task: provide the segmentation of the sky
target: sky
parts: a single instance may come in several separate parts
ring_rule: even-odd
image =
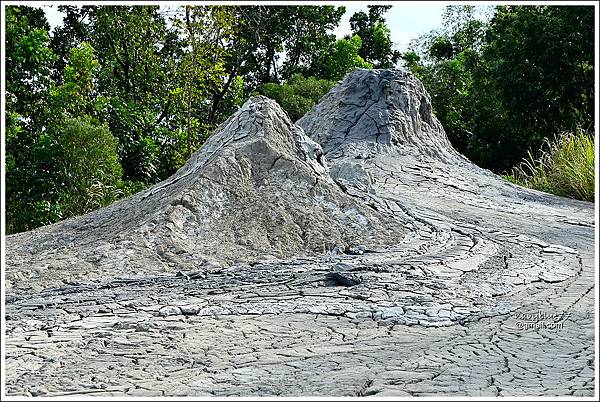
[[[391,38],[398,50],[405,51],[412,40],[433,29],[440,28],[442,23],[442,16],[446,6],[453,3],[445,2],[409,2],[394,4],[390,10],[385,14],[386,21],[391,33]],[[367,2],[338,2],[334,5],[345,5],[346,11],[340,23],[335,32],[338,39],[350,33],[350,28],[349,19],[356,11],[367,11]],[[44,6],[43,8],[50,24],[52,28],[62,23],[62,14],[58,12],[57,6]]]

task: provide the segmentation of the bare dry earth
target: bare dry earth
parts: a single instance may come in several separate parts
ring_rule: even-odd
[[[430,98],[419,81],[402,70],[357,70],[333,89],[313,110],[293,125],[275,102],[259,96],[250,100],[216,132],[182,169],[164,183],[92,214],[6,238],[6,383],[8,395],[203,396],[488,395],[594,395],[594,205],[519,188],[476,166],[454,151],[431,109]]]

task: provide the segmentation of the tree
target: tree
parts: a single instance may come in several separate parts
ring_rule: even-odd
[[[362,41],[362,46],[359,51],[359,56],[367,62],[372,63],[375,68],[390,68],[394,67],[400,58],[400,52],[394,50],[390,35],[390,31],[386,24],[383,14],[389,10],[392,6],[368,6],[368,14],[362,11],[355,13],[350,19],[350,23],[352,36],[359,36]]]
[[[187,137],[187,158],[198,147],[199,141],[207,136],[206,131],[210,130],[214,122],[215,112],[206,101],[212,94],[222,92],[224,83],[222,77],[226,75],[225,64],[225,49],[222,42],[231,40],[233,29],[233,15],[228,8],[216,6],[184,6],[184,16],[176,17],[173,21],[185,43],[189,44],[188,49],[183,56],[178,67],[177,81],[179,85],[177,90],[178,102],[186,111],[185,122]],[[197,133],[201,120],[208,123],[201,138]]]
[[[372,64],[364,60],[359,54],[362,44],[361,38],[357,35],[350,38],[345,38],[337,40],[331,47],[322,51],[310,72],[316,76],[321,77],[327,80],[340,80],[348,73],[357,68],[373,68]]]
[[[290,7],[285,7],[291,11],[289,30],[284,41],[284,47],[286,54],[286,59],[282,66],[281,79],[288,79],[297,73],[306,74],[310,68],[320,55],[323,49],[328,49],[336,40],[333,32],[340,22],[341,18],[345,12],[345,7],[323,6],[306,6]]]
[[[63,84],[52,91],[52,97],[54,101],[54,108],[69,116],[79,116],[84,114],[95,115],[102,106],[101,104],[95,104],[94,79],[99,67],[99,63],[95,56],[94,50],[90,44],[86,42],[82,42],[78,46],[71,49],[69,63],[64,67]]]
[[[489,66],[488,70],[494,81],[500,98],[521,133],[529,132],[536,133],[530,141],[523,141],[522,148],[533,147],[537,149],[544,137],[566,130],[574,131],[577,125],[589,126],[594,118],[594,99],[593,84],[594,52],[593,13],[588,6],[566,7],[537,7],[515,6],[511,7],[499,7],[490,24],[483,54]]]
[[[40,116],[46,106],[45,102],[52,83],[51,75],[52,67],[55,57],[49,46],[49,38],[48,33],[49,27],[43,12],[39,9],[21,6],[8,6],[6,10],[6,103],[7,111],[16,113],[28,122],[28,129],[39,128],[40,121],[34,117]]]
[[[5,102],[6,140],[6,203],[7,231],[25,230],[24,221],[28,220],[27,207],[31,197],[38,190],[31,187],[32,158],[32,145],[37,142],[41,133],[47,129],[47,118],[52,115],[49,111],[49,94],[53,84],[50,76],[55,56],[49,47],[48,24],[42,10],[21,6],[7,6],[6,11],[6,46],[5,73],[6,93]]]
[[[215,46],[222,49],[224,57],[224,68],[226,72],[220,86],[213,86],[211,92],[212,100],[208,120],[211,125],[215,125],[227,117],[233,111],[232,106],[239,105],[242,97],[247,96],[262,84],[269,82],[280,82],[299,72],[305,74],[314,70],[314,65],[325,49],[329,49],[335,44],[335,37],[332,32],[338,24],[345,10],[343,7],[322,6],[255,6],[251,7],[241,6],[223,6],[223,12],[231,14],[231,29],[221,30],[215,39]],[[279,63],[284,51],[286,55],[286,61]]]
[[[119,140],[119,154],[126,179],[148,183],[153,183],[162,179],[158,174],[161,168],[159,157],[161,143],[168,143],[163,135],[170,135],[171,130],[164,130],[171,123],[168,118],[177,119],[173,96],[174,91],[177,87],[177,60],[183,56],[182,44],[174,30],[169,28],[164,18],[160,15],[158,6],[104,6],[91,8],[89,12],[90,28],[90,37],[97,53],[100,65],[97,87],[100,94],[106,94],[107,103],[102,119],[108,123],[111,131]]]
[[[432,95],[433,108],[454,146],[479,165],[500,172],[509,169],[527,155],[528,150],[535,152],[545,138],[552,138],[564,131],[574,131],[577,126],[589,127],[593,121],[593,56],[594,52],[593,11],[590,7],[522,6],[497,7],[491,20],[487,22],[475,18],[475,9],[471,6],[454,6],[448,8],[444,18],[445,26],[424,36],[417,42],[415,51],[404,53],[405,64],[421,79]]]
[[[58,151],[53,154],[57,161],[57,167],[64,175],[64,186],[61,190],[59,202],[64,217],[74,216],[89,212],[113,202],[118,198],[119,194],[118,188],[122,173],[117,154],[117,147],[118,141],[111,134],[106,124],[100,125],[89,117],[66,119],[61,126],[57,138]]]
[[[452,58],[455,52],[454,45],[448,37],[444,36],[440,36],[435,38],[429,49],[429,53],[433,59],[438,60],[446,60]]]
[[[512,6],[508,7],[497,7],[486,31],[477,66],[474,70],[474,93],[472,105],[474,112],[472,128],[475,135],[470,146],[482,164],[498,171],[508,170],[531,152],[537,151],[546,138],[551,139],[565,131],[575,132],[578,126],[590,127],[594,118],[593,68],[594,58],[593,11],[591,7]]]
[[[31,212],[27,214],[33,218],[26,225],[35,227],[40,225],[52,223],[58,220],[83,214],[114,202],[119,196],[119,185],[122,172],[116,151],[117,141],[110,132],[106,124],[101,125],[88,116],[82,117],[68,117],[62,120],[60,125],[52,126],[33,147],[34,160],[33,183],[38,192],[32,199],[30,206]]]
[[[7,216],[10,223],[7,227],[8,233],[26,230],[91,211],[114,201],[122,194],[119,190],[121,171],[116,151],[117,142],[105,124],[101,124],[88,114],[95,114],[98,108],[94,91],[95,74],[99,66],[91,46],[85,42],[70,50],[70,59],[64,69],[63,84],[50,89],[44,102],[45,108],[43,126],[29,137],[29,142],[17,159],[12,152],[10,162],[10,175],[7,170]],[[22,130],[11,131],[11,144],[26,132]]]
[[[69,5],[64,6],[58,6],[58,11],[65,14],[61,25],[55,26],[50,43],[50,47],[57,56],[54,66],[53,80],[58,83],[62,83],[63,75],[64,70],[69,61],[71,49],[76,47],[83,42],[90,42],[90,32],[89,15],[94,6],[86,6],[80,7]]]

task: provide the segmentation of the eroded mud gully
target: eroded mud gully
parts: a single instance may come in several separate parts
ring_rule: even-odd
[[[594,395],[594,205],[560,198],[516,187],[477,167],[453,150],[431,109],[429,97],[419,81],[402,70],[357,70],[340,83],[294,126],[275,102],[261,97],[251,99],[221,127],[178,173],[168,180],[136,196],[86,216],[7,238],[6,374],[8,395],[189,395],[325,395],[405,395]]]

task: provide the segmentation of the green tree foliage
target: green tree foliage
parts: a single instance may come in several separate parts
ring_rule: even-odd
[[[333,30],[338,24],[345,11],[344,7],[322,6],[258,6],[252,7],[240,6],[234,8],[234,38],[229,44],[230,58],[227,69],[243,76],[248,94],[260,85],[269,82],[279,82],[296,73],[306,74],[310,69],[315,59],[321,55],[323,50],[332,46],[335,41]],[[283,52],[287,55],[285,62],[280,63]]]
[[[286,59],[282,66],[281,79],[290,79],[292,75],[300,73],[306,75],[311,67],[322,53],[323,49],[328,49],[335,41],[334,29],[339,25],[341,18],[345,12],[345,7],[323,6],[305,6],[289,7],[293,11],[289,19],[291,23],[284,44],[284,48],[286,52]]]
[[[64,70],[69,61],[71,49],[78,46],[82,42],[90,42],[90,34],[89,15],[94,6],[87,6],[79,7],[71,5],[58,6],[58,11],[65,14],[61,25],[54,28],[50,43],[50,47],[57,57],[54,66],[52,78],[60,85],[62,82]]]
[[[19,6],[5,8],[6,38],[6,70],[5,120],[6,134],[6,204],[7,230],[11,232],[39,226],[40,222],[34,222],[29,226],[25,226],[23,222],[28,223],[31,218],[29,214],[32,204],[30,200],[39,192],[32,180],[32,144],[36,143],[45,125],[45,119],[49,114],[49,94],[52,83],[50,76],[52,65],[55,59],[54,55],[49,48],[48,24],[41,9]]]
[[[91,211],[114,201],[119,195],[118,187],[121,181],[122,171],[117,154],[117,141],[110,132],[107,123],[101,124],[95,117],[104,106],[104,98],[95,96],[94,87],[95,77],[99,69],[99,63],[95,56],[94,50],[89,43],[83,42],[80,45],[71,49],[69,61],[64,70],[63,83],[51,92],[54,109],[54,119],[49,126],[48,132],[42,135],[41,140],[34,149],[40,161],[47,164],[51,169],[54,180],[60,191],[57,203],[64,217],[74,216]]]
[[[574,131],[578,124],[589,128],[594,116],[593,106],[594,22],[590,7],[584,6],[570,7],[499,7],[490,24],[483,53],[486,63],[486,70],[494,84],[496,92],[520,140],[517,144],[519,150],[537,149],[545,137],[552,137],[564,130]]]
[[[118,198],[120,181],[122,170],[116,153],[117,141],[110,132],[106,124],[101,125],[88,116],[83,117],[67,118],[58,126],[52,127],[47,134],[42,135],[34,147],[35,161],[38,169],[47,180],[46,185],[52,184],[52,189],[48,189],[48,194],[40,194],[44,205],[51,205],[50,212],[60,219],[89,212],[109,204]],[[53,221],[54,215],[44,217],[38,216],[38,218],[46,218],[48,224]]]
[[[94,114],[98,107],[93,92],[94,77],[99,65],[92,47],[85,42],[70,50],[70,62],[65,66],[62,84],[51,89],[46,101],[47,108],[42,129],[29,137],[24,129],[12,133],[11,141],[30,139],[25,160],[20,164],[15,163],[14,152],[11,152],[10,170],[7,174],[7,216],[9,233],[30,229],[62,219],[91,211],[114,201],[124,193],[119,189],[122,172],[116,152],[117,142],[110,132],[106,124],[101,124],[88,114]]]
[[[258,93],[274,99],[288,114],[292,121],[296,121],[304,115],[335,85],[335,81],[319,79],[312,77],[305,78],[300,74],[295,74],[286,82],[281,84],[271,83],[264,84],[258,89]]]
[[[60,167],[66,174],[65,181],[65,187],[61,195],[61,204],[66,215],[73,216],[88,212],[109,204],[118,197],[117,187],[121,178],[122,170],[116,153],[117,141],[110,132],[106,124],[98,125],[90,117],[68,119],[63,123],[57,142],[61,150]]]
[[[176,60],[183,56],[182,44],[177,37],[176,32],[168,28],[166,20],[160,15],[158,6],[106,6],[92,8],[89,13],[90,27],[90,36],[96,50],[100,65],[100,71],[98,77],[98,92],[107,96],[107,106],[104,111],[104,120],[108,123],[110,130],[119,140],[119,151],[125,179],[152,183],[160,180],[158,173],[161,169],[158,150],[159,144],[168,142],[161,136],[171,131],[162,129],[164,124],[168,124],[167,118],[174,117],[175,103],[171,95],[177,86],[176,79],[177,75]]]
[[[356,35],[350,38],[345,38],[337,40],[332,46],[322,53],[317,60],[312,71],[316,75],[328,80],[338,80],[342,78],[348,73],[357,68],[373,68],[372,64],[364,60],[359,54],[362,45],[362,41],[360,37]]]
[[[421,79],[432,95],[434,111],[444,126],[451,141],[457,149],[479,165],[497,171],[509,170],[529,152],[538,149],[545,138],[552,138],[563,131],[574,131],[577,126],[589,127],[593,121],[593,56],[594,52],[593,11],[590,7],[522,6],[498,7],[488,22],[477,19],[474,6],[451,6],[446,11],[444,29],[431,32],[420,39],[413,50],[402,55],[406,66]]]
[[[392,6],[368,6],[368,14],[362,11],[355,13],[350,19],[350,23],[353,36],[357,36],[361,38],[362,44],[358,52],[359,56],[365,61],[370,63],[376,68],[391,68],[395,66],[401,55],[399,51],[393,49],[393,45],[390,35],[390,31],[383,16]]]
[[[94,88],[94,78],[99,67],[99,63],[94,54],[94,50],[89,43],[83,42],[80,45],[71,49],[69,62],[64,69],[63,84],[57,87],[52,91],[51,95],[54,101],[53,106],[67,115],[74,116],[78,116],[84,114],[93,115],[103,106],[94,104],[95,99]]]
[[[35,140],[44,123],[44,119],[48,114],[48,95],[53,82],[50,77],[55,56],[49,48],[48,24],[43,12],[39,9],[28,7],[6,7],[6,57],[5,61],[6,83],[6,95],[5,99],[6,113],[6,137],[7,159],[11,160],[11,165],[17,169],[24,165],[29,157],[29,144]]]
[[[178,67],[177,79],[179,84],[176,90],[172,92],[179,107],[185,110],[185,121],[187,145],[187,157],[191,156],[192,151],[196,149],[208,135],[207,131],[211,129],[210,122],[215,117],[211,114],[212,108],[204,100],[208,98],[214,93],[223,91],[223,82],[222,77],[226,75],[225,64],[225,50],[223,46],[217,45],[222,41],[230,41],[233,31],[233,14],[226,7],[194,6],[185,6],[185,12],[181,19],[175,17],[174,24],[179,28],[180,34],[189,45],[189,51],[185,53]],[[197,134],[202,121],[209,122],[203,135],[199,138]]]
[[[53,53],[49,48],[49,26],[42,10],[24,6],[6,7],[6,47],[5,51],[6,57],[5,62],[7,101],[7,109],[13,110],[21,116],[28,117],[40,111],[45,107],[44,100],[51,84],[51,70],[55,57]]]

